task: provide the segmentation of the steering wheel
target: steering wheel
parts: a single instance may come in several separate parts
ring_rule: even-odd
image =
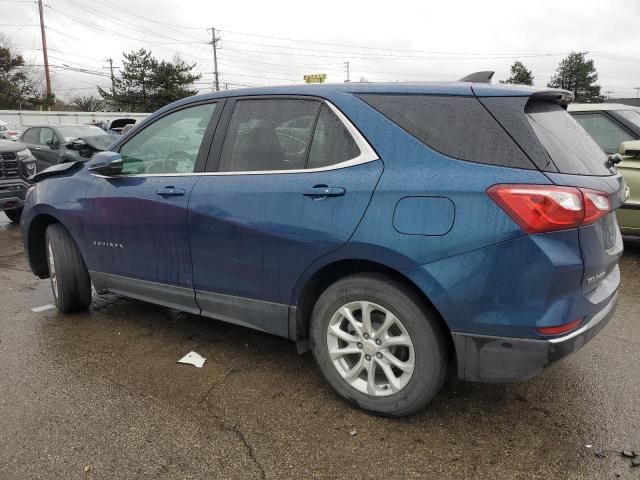
[[[281,132],[276,132],[276,136],[281,136],[295,141],[301,144],[301,149],[298,151],[291,152],[287,152],[285,153],[294,154],[301,154],[305,152],[307,146],[306,142],[294,136]]]
[[[167,157],[163,160],[156,162],[147,169],[149,173],[179,173],[178,168],[181,162],[185,162],[193,163],[193,157],[186,152],[182,151],[174,151],[167,155]]]

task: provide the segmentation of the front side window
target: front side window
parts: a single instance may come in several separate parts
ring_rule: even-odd
[[[612,154],[618,151],[619,146],[622,142],[635,139],[631,135],[618,125],[604,115],[599,113],[590,113],[588,114],[578,114],[574,115],[575,120],[585,129],[605,153]]]
[[[49,128],[41,128],[40,131],[40,136],[39,143],[42,144],[46,145],[50,145],[55,143],[54,140],[55,138],[53,130]]]
[[[249,99],[237,101],[226,134],[219,167],[220,171],[260,171],[304,169],[312,133],[314,121],[321,103],[310,100],[284,99]]]
[[[192,173],[195,168],[196,161],[205,132],[216,106],[216,102],[184,108],[166,115],[145,128],[129,139],[120,149],[123,160],[123,174],[153,174]]]
[[[331,110],[327,105],[323,105],[317,123],[312,142],[308,161],[307,168],[319,168],[344,162],[352,159],[360,155],[360,151],[356,143],[344,125]]]

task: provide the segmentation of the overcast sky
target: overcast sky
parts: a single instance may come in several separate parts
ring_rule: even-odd
[[[561,59],[570,51],[588,51],[595,62],[603,92],[611,91],[611,96],[637,96],[633,87],[640,87],[640,3],[636,0],[591,0],[519,2],[515,1],[428,1],[404,2],[304,1],[86,0],[45,0],[45,19],[54,91],[61,98],[95,93],[95,85],[109,86],[107,57],[113,58],[116,66],[122,66],[122,52],[144,47],[160,58],[171,59],[177,54],[204,75],[196,86],[202,92],[211,90],[213,66],[209,27],[215,26],[221,39],[218,59],[221,85],[231,87],[301,83],[305,73],[326,73],[329,82],[343,82],[346,78],[345,62],[349,62],[351,81],[365,77],[368,81],[454,80],[475,70],[496,70],[494,81],[507,78],[512,61],[521,60],[533,71],[536,85],[546,85]],[[42,65],[42,57],[37,5],[33,0],[0,0],[0,29],[26,57],[31,64]],[[92,74],[70,71],[68,67],[90,70]]]

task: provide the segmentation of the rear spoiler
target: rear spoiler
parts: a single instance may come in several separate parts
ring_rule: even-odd
[[[460,82],[485,83],[491,83],[492,78],[495,72],[493,71],[478,71],[480,72],[475,72],[468,75],[458,80]]]
[[[566,109],[569,103],[573,102],[574,98],[574,94],[570,91],[557,89],[551,90],[546,90],[533,93],[530,97],[530,101],[545,101],[554,102],[558,104],[565,109]]]

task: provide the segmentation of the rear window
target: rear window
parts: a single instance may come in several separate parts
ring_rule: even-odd
[[[534,165],[504,130],[475,97],[424,95],[399,95],[367,94],[359,96],[367,103],[425,144],[443,154],[458,159],[481,163],[519,168],[534,169]]]
[[[607,176],[614,172],[604,165],[608,158],[602,150],[582,127],[561,106],[554,102],[536,101],[530,101],[525,108],[526,115],[532,128],[559,172],[570,174]]]

